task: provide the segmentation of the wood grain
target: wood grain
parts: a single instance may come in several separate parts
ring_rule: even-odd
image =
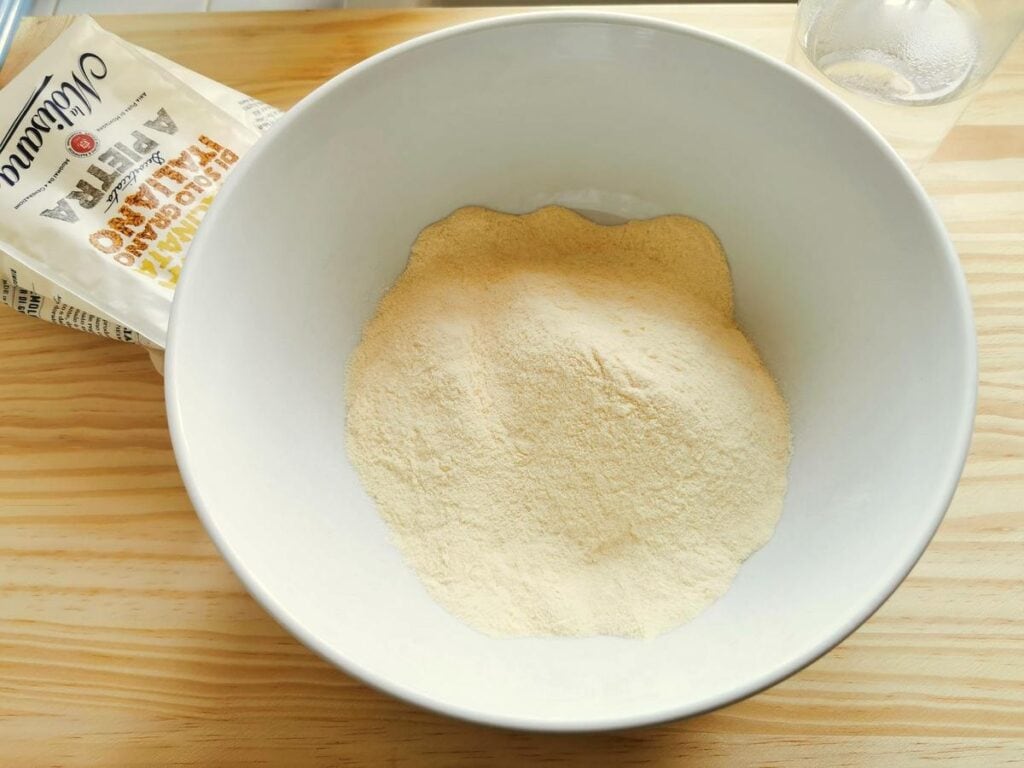
[[[948,518],[910,578],[872,619],[840,647],[801,673],[759,696],[713,714],[662,727],[598,736],[549,736],[502,732],[455,722],[396,702],[331,668],[285,634],[249,597],[220,558],[197,521],[178,477],[167,434],[160,381],[142,350],[47,325],[0,309],[0,766],[458,765],[775,766],[1007,766],[1024,764],[1024,46],[1018,44],[921,175],[957,243],[974,298],[980,349],[980,401],[971,457]],[[422,32],[508,10],[465,9],[108,17],[100,21],[111,30],[213,77],[285,108],[327,78],[371,54]],[[785,54],[792,15],[790,7],[704,6],[632,9],[717,31],[777,55]],[[62,19],[26,23],[0,80],[5,81],[57,33]]]

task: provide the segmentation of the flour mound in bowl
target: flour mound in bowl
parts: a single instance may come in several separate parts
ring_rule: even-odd
[[[521,217],[470,206],[422,231],[405,271],[381,302],[349,364],[347,394],[348,455],[406,558],[437,602],[478,630],[498,636],[653,636],[692,618],[726,591],[743,561],[769,540],[781,513],[791,446],[787,406],[754,348],[735,324],[729,267],[715,234],[699,221],[679,215],[601,227],[564,208],[548,207]]]

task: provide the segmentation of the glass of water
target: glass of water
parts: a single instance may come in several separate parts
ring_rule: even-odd
[[[971,95],[993,70],[1024,27],[1024,0],[800,0],[789,61],[840,95],[881,131],[913,169],[926,161],[961,114]]]

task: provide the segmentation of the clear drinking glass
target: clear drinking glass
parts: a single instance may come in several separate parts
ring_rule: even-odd
[[[993,70],[1024,27],[1024,0],[800,0],[789,61],[840,95],[882,132],[914,169],[926,161],[966,107],[970,96]]]

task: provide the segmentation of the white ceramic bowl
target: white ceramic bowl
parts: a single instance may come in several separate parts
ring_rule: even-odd
[[[709,710],[772,685],[834,646],[875,610],[904,578],[934,533],[956,485],[969,441],[975,397],[975,347],[968,296],[954,251],[925,195],[895,155],[860,118],[803,77],[745,47],[674,24],[611,14],[553,12],[469,24],[408,42],[352,68],[306,98],[241,162],[201,228],[173,307],[168,358],[167,399],[176,454],[193,502],[224,555],[262,605],[309,647],[361,679],[415,703],[461,717],[505,726],[557,730],[604,729],[661,721]],[[401,271],[419,229],[467,203],[521,213],[552,202],[628,216],[683,212],[710,223],[725,245],[734,277],[738,317],[777,377],[791,406],[794,448],[785,510],[773,540],[745,563],[730,591],[699,618],[656,639],[491,639],[467,627],[434,603],[402,560],[345,457],[343,385],[346,361],[380,296]]]

